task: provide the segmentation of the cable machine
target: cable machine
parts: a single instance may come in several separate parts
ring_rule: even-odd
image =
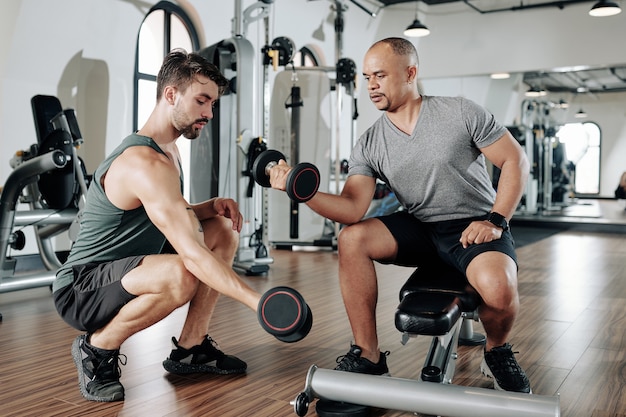
[[[564,145],[558,140],[557,133],[561,127],[555,119],[553,112],[560,109],[559,104],[548,101],[534,100],[524,100],[521,105],[521,126],[509,128],[524,146],[531,168],[531,172],[527,184],[520,213],[527,214],[541,214],[560,210],[567,204],[566,197],[573,192],[572,172],[573,168],[572,163],[567,163]]]
[[[272,146],[292,158],[287,162],[293,165],[301,162],[301,155],[320,169],[320,191],[339,193],[347,167],[347,161],[342,154],[347,156],[352,148],[356,133],[357,103],[355,95],[356,79],[356,65],[353,60],[343,57],[343,40],[345,1],[333,0],[331,8],[335,13],[335,67],[292,67],[291,72],[287,69],[276,76],[272,98],[270,126]],[[332,223],[321,217],[305,206],[295,207],[282,195],[273,192],[269,198],[269,240],[276,247],[285,248],[301,246],[335,247],[340,225]],[[348,142],[342,140],[346,130],[350,132]],[[376,16],[353,0],[357,6],[371,15]],[[302,112],[306,112],[307,118],[299,117]],[[349,106],[349,112],[344,111]]]
[[[247,161],[249,151],[257,149],[256,145],[261,145],[263,139],[256,134],[256,110],[255,103],[259,102],[256,96],[255,53],[253,46],[245,37],[246,28],[249,23],[268,16],[272,0],[259,1],[242,11],[242,0],[236,0],[233,22],[232,37],[203,49],[199,53],[217,66],[230,82],[229,91],[221,97],[215,109],[213,118],[197,140],[192,142],[190,164],[193,175],[190,184],[190,200],[195,203],[217,196],[228,196],[238,201],[244,220],[239,247],[233,267],[251,275],[265,274],[273,261],[268,254],[266,243],[262,237],[263,225],[267,223],[263,218],[259,218],[257,207],[264,205],[255,201],[253,180],[247,174],[249,165]]]

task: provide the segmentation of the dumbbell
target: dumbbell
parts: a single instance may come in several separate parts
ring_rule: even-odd
[[[263,328],[277,339],[283,342],[290,343],[296,342],[304,338],[311,330],[313,319],[311,310],[299,292],[289,287],[280,286],[271,289],[264,293],[260,299],[257,311],[257,315],[260,323]]]
[[[308,201],[314,196],[318,189],[320,184],[320,173],[316,166],[310,163],[303,162],[298,164],[292,168],[287,175],[286,192],[290,199],[300,203]],[[286,159],[282,153],[276,150],[266,150],[259,154],[253,163],[252,174],[256,182],[263,187],[271,187],[269,173],[272,168],[277,165],[280,159]]]

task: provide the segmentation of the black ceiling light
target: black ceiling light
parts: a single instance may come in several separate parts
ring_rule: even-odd
[[[596,17],[601,17],[612,16],[621,13],[621,9],[617,3],[611,1],[605,0],[600,0],[593,6],[589,12],[589,15]]]
[[[416,7],[415,18],[413,22],[404,30],[403,34],[408,37],[422,37],[426,36],[430,34],[430,30],[423,24],[419,20],[417,14],[417,0],[416,3]]]

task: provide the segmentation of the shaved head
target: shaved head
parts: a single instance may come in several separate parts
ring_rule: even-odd
[[[411,65],[419,66],[419,58],[415,46],[409,41],[403,38],[395,37],[390,37],[378,41],[371,46],[368,51],[384,45],[388,46],[392,50],[394,54],[408,58],[408,64]]]

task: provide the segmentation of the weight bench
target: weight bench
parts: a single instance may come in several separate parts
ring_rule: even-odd
[[[402,332],[402,343],[406,344],[409,338],[420,335],[433,336],[430,348],[421,375],[422,381],[451,383],[454,374],[457,345],[483,345],[486,340],[485,336],[473,332],[472,320],[478,320],[477,309],[481,301],[480,296],[469,284],[464,274],[442,262],[431,265],[417,268],[400,290],[400,303],[395,315],[395,324],[397,329]]]
[[[307,374],[304,391],[300,392],[292,403],[295,413],[301,417],[306,415],[310,403],[316,398],[329,401],[318,402],[316,410],[320,417],[364,417],[369,415],[369,407],[407,411],[425,415],[467,417],[495,417],[560,416],[559,397],[555,397],[498,391],[491,389],[452,385],[456,362],[458,344],[471,345],[481,345],[485,343],[485,336],[473,333],[472,320],[478,320],[476,311],[481,302],[479,295],[469,284],[463,274],[441,261],[428,266],[417,268],[402,287],[399,294],[400,300],[395,316],[395,326],[402,334],[402,344],[406,343],[411,337],[430,336],[432,340],[419,380],[414,380],[361,374],[324,369],[312,365]]]
[[[65,231],[70,231],[71,226],[77,223],[80,199],[86,194],[89,177],[82,162],[76,153],[76,148],[83,142],[74,111],[70,109],[63,110],[57,97],[52,96],[36,95],[30,100],[37,134],[37,142],[28,149],[18,151],[11,161],[13,170],[5,182],[0,195],[0,287],[0,293],[52,285],[56,272],[62,263],[62,254],[55,250],[53,238]],[[34,271],[22,272],[16,267],[21,256],[12,256],[8,248],[18,251],[24,248],[26,237],[22,229],[32,226],[43,269]],[[27,204],[30,210],[16,210],[19,203]]]

